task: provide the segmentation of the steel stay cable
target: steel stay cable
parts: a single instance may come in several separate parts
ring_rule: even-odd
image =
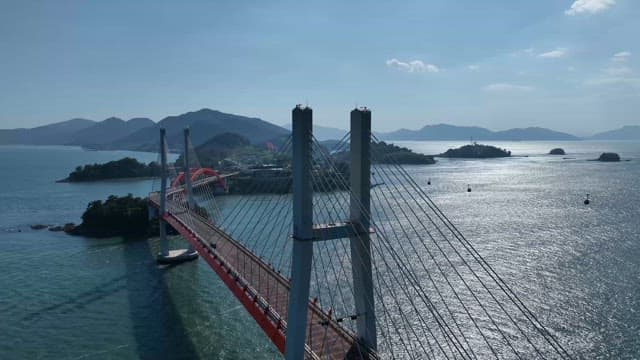
[[[242,264],[240,263],[239,258],[239,253],[236,249],[237,262],[236,260],[238,266],[242,266],[243,270],[245,274],[244,276],[245,276],[250,273],[248,272],[246,270],[247,260],[244,256],[243,259]],[[261,274],[262,272],[262,267],[258,267],[258,276],[259,282],[262,278]],[[252,275],[254,272],[254,266],[253,262],[249,262],[250,268],[250,272]],[[257,285],[259,288],[259,284],[252,284],[255,286]],[[268,296],[269,298],[269,294],[265,294]]]
[[[464,359],[462,352],[467,352],[463,348],[462,351],[460,349],[451,338],[451,335],[445,329],[447,323],[443,324],[443,319],[431,301],[415,278],[411,276],[411,274],[401,260],[393,247],[389,246],[388,239],[382,236],[378,236],[382,240],[387,241],[387,248],[391,250],[392,259],[394,260],[398,268],[403,271],[408,278],[413,281],[414,289],[420,288],[422,295],[419,297],[427,307],[427,308],[436,321],[443,334],[447,340],[447,344],[450,348],[452,342],[455,348]],[[356,204],[362,212],[372,220],[371,215],[356,198]],[[337,174],[336,178],[346,185],[346,182],[332,164],[330,161],[329,163]],[[448,357],[435,336],[432,334],[436,343],[444,355]],[[409,301],[416,311],[417,308],[410,295],[406,294]],[[381,233],[380,229],[376,223],[372,221],[372,224],[377,231]],[[382,256],[381,258],[387,267],[390,268],[386,260],[386,257]],[[394,272],[389,272],[397,283],[398,282]],[[376,246],[378,242],[372,241],[371,244]],[[431,333],[431,329],[427,326],[427,330]],[[420,312],[416,312],[419,317],[421,318]],[[406,290],[401,286],[402,291]],[[377,249],[381,254],[384,253]],[[427,323],[422,320],[425,325]],[[363,240],[358,237],[361,241]]]
[[[229,214],[225,220],[229,219],[228,222],[222,223],[221,226],[222,228],[226,228],[228,223],[229,227],[234,224],[239,214],[243,213],[244,208],[250,200],[250,196],[246,196],[240,198],[240,199],[231,210]],[[291,136],[289,136],[286,141],[284,146],[280,150],[277,154],[282,154],[286,151],[288,151],[291,140]],[[253,183],[251,189],[255,190],[258,185],[257,183]],[[263,182],[262,186],[266,185]]]
[[[440,251],[440,252],[471,294],[494,326],[506,341],[508,345],[514,352],[520,359],[520,357],[517,351],[510,342],[500,327],[495,321],[484,305],[473,291],[464,278],[458,271],[449,258],[432,236],[426,227],[419,220],[418,222],[422,225],[424,230],[428,233],[433,242]],[[405,196],[402,194],[408,192],[406,188],[404,192],[397,187],[395,182],[389,176],[384,168],[385,167],[378,167],[383,174],[387,176],[399,196],[407,203]],[[480,329],[471,315],[468,315],[483,337],[493,353],[497,358],[498,355],[486,338],[484,334]],[[421,239],[419,233],[401,205],[400,208],[405,218],[409,220],[409,223],[416,235]],[[456,297],[459,299],[457,292],[451,287]],[[419,219],[416,213],[411,209],[416,219]],[[417,252],[412,242],[409,242],[413,249]],[[430,251],[427,246],[423,244],[425,249],[430,253]],[[460,300],[460,302],[466,310],[466,305]],[[445,277],[447,283],[449,279]],[[424,263],[422,267],[426,267]],[[382,195],[386,197],[385,193]],[[472,272],[474,271],[469,267]],[[490,291],[485,288],[488,292]]]
[[[464,333],[461,329],[452,311],[447,304],[447,302],[438,287],[430,272],[422,260],[418,257],[419,261],[443,304],[453,321],[458,331],[462,336],[464,341],[471,352],[473,357],[477,359],[477,356],[471,347]],[[458,300],[460,301],[471,320],[475,322],[469,311],[459,297],[454,288],[447,278],[446,274],[431,252],[431,251],[427,249],[428,254],[443,276]],[[380,191],[384,197],[389,208],[392,208],[385,191]],[[378,202],[383,203],[377,191],[372,191]],[[392,227],[397,243],[400,245],[401,241],[394,228]],[[386,218],[389,218],[388,214],[386,210],[387,206],[380,206]],[[496,357],[497,355],[482,333],[478,327],[478,329]],[[408,242],[415,254],[419,253],[411,241]],[[407,239],[411,238],[404,228],[405,227],[401,227],[402,231]],[[401,222],[396,213],[392,212],[399,224]],[[411,225],[417,235],[417,232],[413,226],[413,223]]]
[[[482,285],[487,292],[506,315],[532,346],[541,357],[542,355],[531,341],[527,335],[520,327],[507,311],[502,304],[482,281],[478,275],[473,270],[469,265],[468,267],[471,272]],[[492,323],[505,340],[510,348],[511,348],[518,358],[521,358],[517,350],[513,346],[504,333],[500,326],[498,325],[474,292],[470,290],[470,292],[474,298],[481,307]],[[405,192],[399,191],[396,186],[396,190],[406,203],[403,193],[410,193],[405,186]],[[460,275],[460,278],[467,287],[468,287],[466,282]],[[466,258],[461,260],[466,264]],[[441,253],[448,259],[444,252]],[[451,267],[458,273],[454,266]],[[382,171],[385,172],[384,168],[381,167]],[[425,226],[422,227],[428,232]],[[400,207],[403,213],[404,211],[402,207]],[[416,214],[414,213],[415,217],[418,218]],[[438,247],[440,246],[434,241]]]
[[[330,220],[330,212],[324,194],[330,194],[330,192],[324,192],[323,190],[322,195],[317,196],[318,200],[322,201],[324,206],[325,210],[327,210],[327,216]],[[349,314],[348,310],[346,307],[346,302],[340,286],[337,286],[340,292],[342,300],[343,310],[345,313]],[[331,286],[326,286],[329,291],[329,295],[332,301],[331,308],[335,309],[336,308],[333,301],[330,289],[331,289]],[[315,180],[315,176],[311,176],[312,184],[316,183],[320,189],[324,187],[321,183],[319,186]],[[357,350],[361,358],[362,354],[358,345]],[[322,256],[319,257],[322,263],[324,269],[324,261],[322,260]],[[326,191],[326,187],[324,190]],[[326,276],[326,270],[325,273]],[[313,202],[316,203],[318,202]],[[335,207],[334,210],[335,212]]]
[[[205,196],[207,203],[213,203],[213,215],[212,222],[217,217],[218,221],[220,221],[222,217],[221,211],[211,188],[208,184],[205,184],[201,187],[204,188]],[[193,152],[193,156],[188,157],[192,159],[196,168],[202,168],[202,165],[200,161],[197,153],[193,144],[189,138],[188,148]],[[193,187],[191,188],[194,190],[196,189]],[[194,199],[195,197],[195,190],[194,192]]]
[[[260,193],[267,189],[264,188],[269,185],[266,181],[261,184],[255,183],[251,185],[251,190],[247,196],[242,197],[233,209],[228,219],[229,219],[228,226],[225,226],[227,233],[236,237],[238,237],[238,232],[243,233],[245,229],[249,226],[249,221],[242,222],[243,218],[238,219],[238,215],[241,214],[245,215],[246,207],[250,206],[254,206],[255,202],[256,202],[255,197],[260,195]],[[234,224],[244,224],[244,227],[239,230],[233,227]],[[282,152],[287,151],[288,146],[281,148]],[[257,195],[253,195],[255,190],[259,190]],[[242,237],[237,239],[242,241]],[[224,227],[224,224],[220,225]]]
[[[329,207],[327,205],[326,198],[330,193],[323,184],[319,184],[318,181],[322,182],[314,176],[311,177],[312,188],[317,188],[320,190],[320,194],[315,196],[314,204],[317,204],[321,206],[314,206],[315,209],[321,210],[324,208],[326,212],[326,217],[331,219]],[[346,302],[340,286],[337,286],[339,290],[342,301],[342,309],[346,314],[350,313],[346,307],[347,303]],[[331,293],[331,286],[327,286],[331,302],[331,309],[337,309],[335,302]],[[324,268],[324,264],[323,257],[319,256],[323,266],[323,271],[325,271],[325,277],[328,278],[326,275],[326,269]],[[360,356],[362,357],[362,353],[360,353],[360,347],[357,347]],[[312,143],[312,151],[315,144]],[[312,166],[314,161],[312,156]],[[318,211],[319,215],[322,211]],[[319,243],[317,248],[320,248]],[[316,257],[314,254],[314,258]]]
[[[448,219],[426,194],[415,182],[406,171],[407,170],[403,168],[396,163],[393,163],[394,166],[399,169],[404,176],[410,183],[415,190],[417,190],[423,199],[436,215],[452,233],[457,240],[461,243],[474,259],[483,269],[491,278],[501,289],[509,299],[518,309],[532,324],[534,327],[553,348],[559,353],[564,352],[564,356],[572,357],[561,346],[557,341],[548,331],[541,323],[536,324],[528,317],[526,313],[507,292],[508,289],[513,294],[520,303],[529,313],[532,316],[537,320],[534,315],[522,302],[508,285],[499,276],[495,271],[477,251],[453,224]],[[557,349],[551,341],[547,337],[544,332],[546,332],[551,337],[553,341],[557,343],[561,350]],[[440,215],[444,216],[447,220],[451,226],[453,226],[456,230],[458,232],[459,236],[451,229],[447,222],[440,217]],[[463,261],[465,261],[463,256],[458,253],[456,248],[450,243],[449,244]],[[459,237],[460,235],[467,243],[470,248],[475,251],[475,255]],[[423,212],[429,217],[425,210],[422,207],[419,202],[416,202],[420,207]],[[536,346],[529,341],[533,348],[539,353],[539,351]],[[440,234],[449,242],[448,238],[444,234]],[[492,271],[495,276],[492,275],[486,267],[488,267]],[[439,229],[435,223],[431,220],[435,227]],[[432,206],[436,207],[438,211],[434,210]],[[503,310],[509,317],[511,316],[507,312]],[[502,281],[502,283],[507,290],[499,283]],[[497,276],[499,280],[495,280]],[[526,338],[527,336],[525,333],[524,335]]]
[[[506,294],[512,302],[518,302],[522,307],[517,304],[515,304],[519,309],[532,324],[536,330],[540,332],[548,343],[558,352],[563,352],[565,356],[572,358],[559,342],[537,318],[533,312],[529,309],[488,262],[484,259],[470,242],[432,200],[418,185],[413,178],[411,178],[404,168],[395,163],[395,165],[400,171],[404,173],[406,177],[432,210],[465,248],[492,278],[498,283],[502,283],[506,289],[499,285],[502,291],[511,293],[515,300]],[[552,342],[545,336],[545,332],[551,338]],[[535,321],[535,322],[528,317],[527,312]],[[555,343],[560,349],[559,351],[553,343]]]
[[[347,272],[344,267],[342,260],[340,260],[340,265],[343,271],[343,274],[345,274],[345,278],[348,278]],[[393,353],[393,347],[391,343],[390,342],[390,339],[384,339],[391,344],[389,345],[392,352],[393,357],[395,358],[395,355]],[[338,251],[334,241],[330,241],[333,245],[336,254],[337,254],[341,253]],[[355,293],[351,284],[348,280],[346,281],[348,285],[354,293],[354,299],[355,297]],[[334,208],[334,212],[338,213],[335,208],[335,202],[333,202],[329,201],[329,202],[332,206]],[[382,301],[383,310],[386,314],[388,311],[384,305],[384,302]],[[385,324],[388,330],[389,327],[387,318],[385,316]],[[345,208],[344,204],[341,200],[337,201],[342,205],[341,208]],[[324,241],[323,240],[324,244],[328,250],[328,245],[325,243],[328,241]],[[341,219],[337,219],[339,220],[334,220],[334,222],[339,222],[343,220]],[[404,337],[400,336],[401,341],[404,342],[403,338]],[[347,253],[347,251],[343,249],[343,253]],[[330,181],[334,181],[330,176]],[[332,266],[333,268],[333,261],[331,261]],[[399,334],[400,334],[399,331],[395,331]],[[394,327],[395,329],[395,325],[394,323]],[[334,197],[337,198],[337,196]],[[378,274],[378,272],[375,273]]]
[[[467,351],[463,348],[462,353],[459,347],[451,337],[450,333],[446,331],[445,327],[447,327],[446,322],[443,326],[443,319],[422,288],[422,296],[419,297],[425,305],[435,320],[442,333],[445,337],[446,343],[453,355],[454,352],[451,347],[452,342],[461,356],[464,358],[463,352]],[[397,266],[406,275],[412,275],[405,267],[395,250],[389,243],[386,237],[386,231],[378,226],[371,217],[371,214],[366,211],[361,203],[357,201],[360,210],[365,212],[370,218],[379,235],[378,238],[387,242],[387,248],[391,250],[391,255]],[[421,313],[417,311],[417,307],[413,301],[412,297],[407,293],[405,287],[400,287],[413,307],[414,311],[424,324],[423,331],[425,327],[432,336],[443,354],[447,357],[448,356],[431,330],[427,323],[422,317]],[[405,282],[407,277],[411,280],[413,280],[414,290],[420,286],[416,279],[410,276],[406,276],[402,278]],[[336,173],[338,181],[346,182],[339,172],[335,168],[330,161],[329,163]],[[381,258],[387,267],[390,268],[386,260],[386,256],[382,255]],[[397,284],[398,280],[394,272],[389,272]],[[378,244],[373,240],[371,243],[374,247]],[[410,326],[411,331],[415,333],[412,326]],[[376,250],[383,254],[379,249]],[[325,153],[323,155],[328,157]],[[362,239],[358,237],[361,242]],[[423,347],[423,351],[426,352]]]
[[[342,205],[341,208],[344,209],[349,207],[345,205],[346,201],[340,201],[338,202]],[[384,306],[384,301],[382,298],[381,302],[383,306],[383,310],[384,310],[386,314],[387,311],[385,304]],[[336,202],[329,202],[332,206],[333,207],[335,212],[338,213],[338,212],[335,208],[335,206]],[[329,177],[329,181],[333,181],[335,183],[336,180],[332,177]],[[388,328],[388,321],[385,316],[386,327],[387,326]],[[375,271],[377,278],[379,275],[379,271]],[[344,249],[344,244],[342,244],[345,253],[348,250]],[[405,333],[409,333],[408,332],[405,326]],[[339,219],[337,222],[343,221],[343,219]],[[352,230],[356,231],[355,230],[355,227],[352,226]],[[334,243],[334,250],[335,248],[337,253],[337,249]],[[345,218],[349,218],[348,217],[345,213]],[[400,339],[403,340],[402,336],[400,336]],[[340,186],[335,187],[340,189]],[[406,347],[406,344],[403,345]],[[322,151],[322,149],[319,150]],[[344,265],[343,268],[344,270]]]
[[[374,287],[374,291],[377,291],[376,295],[380,298],[380,303],[382,304],[384,312],[388,313],[388,310],[385,305],[384,298],[380,292],[379,293],[380,289]],[[399,303],[397,303],[397,299],[393,298],[400,311],[401,316],[408,324],[409,322],[401,308]],[[343,249],[343,253],[350,253],[346,250],[344,242],[339,242]],[[357,232],[354,225],[352,223],[352,229],[356,234]],[[362,265],[363,260],[358,256],[358,260]],[[332,242],[334,246],[334,249],[336,249],[334,240]],[[400,336],[401,341],[404,343],[402,336]],[[360,237],[357,238],[361,241],[363,240]],[[371,264],[375,267],[376,265],[375,263]],[[423,348],[423,352],[424,350],[426,354],[426,349]],[[394,326],[397,330],[397,328],[394,322]],[[413,330],[410,326],[410,329],[413,333]],[[380,272],[376,270],[376,274]],[[416,335],[414,331],[414,334],[417,338],[417,333]],[[405,329],[406,332],[406,326]]]
[[[426,328],[432,336],[436,342],[442,353],[447,357],[446,353],[442,348],[440,344],[434,334],[433,334],[428,326],[426,326],[422,329]],[[406,317],[406,316],[402,310],[402,308],[395,297],[391,297],[393,298],[396,305],[401,312],[401,315],[408,325],[410,323]],[[406,294],[409,301],[413,303],[412,299],[411,301],[411,296],[407,293],[406,292],[405,288],[402,288],[402,291]],[[335,179],[341,179],[341,177],[335,168],[335,167],[332,166],[337,175],[337,177],[333,180],[336,181]],[[413,327],[408,327],[417,339],[418,337],[413,328]],[[422,317],[420,313],[418,313],[418,316],[425,325],[427,324],[423,318]],[[355,229],[355,225],[351,224],[353,232],[357,234],[358,232],[356,228]],[[422,343],[420,341],[419,343],[423,350],[425,354],[427,354],[427,350],[422,347]],[[384,306],[384,296],[380,295],[382,305]],[[344,244],[341,243],[344,252],[346,252],[349,250],[346,250]],[[386,264],[386,262],[385,257],[382,253],[381,257]],[[331,165],[332,163],[330,159],[328,159],[328,163]],[[393,272],[392,275],[397,283],[398,282],[394,275],[393,275]],[[362,237],[361,239],[358,235],[358,239],[362,242]],[[380,273],[376,268],[376,274]],[[374,263],[371,264],[375,267],[377,265]],[[359,259],[361,264],[362,264],[362,259]],[[406,325],[405,327],[405,332],[408,333],[408,331],[406,331]],[[447,341],[447,344],[450,348],[450,345]],[[388,286],[387,286],[390,290],[392,288]],[[345,184],[344,188],[347,188]],[[350,191],[348,194],[351,195]],[[342,178],[343,182],[344,184],[344,180]],[[453,352],[451,348],[449,349]],[[428,342],[429,346],[431,345]],[[376,250],[374,247],[374,251]],[[430,350],[432,351],[431,347]],[[323,155],[325,155],[324,152]],[[384,279],[384,277],[381,278]],[[383,233],[384,235],[384,230]],[[388,263],[387,266],[388,268]]]
[[[392,318],[388,314],[388,310],[385,305],[383,297],[379,294],[376,294],[380,297],[380,304],[382,304],[383,312],[388,315],[384,317],[385,324],[388,330],[389,326],[388,318]],[[396,332],[399,336],[399,338],[405,347],[406,349],[406,344],[404,344],[404,339],[394,322],[393,324]],[[348,278],[348,273],[344,267],[344,263],[340,260],[340,265],[346,278]],[[393,346],[389,339],[385,339],[389,343],[389,347],[393,357],[395,358],[395,354],[393,352]],[[337,250],[336,241],[330,241],[334,248],[335,253],[337,254],[341,253]],[[339,243],[340,242],[343,248],[342,254],[348,254],[345,245],[337,239]],[[335,202],[329,202],[334,208],[335,210]],[[344,207],[344,202],[340,201],[340,205],[341,203],[343,209]],[[323,241],[328,249],[327,241]],[[380,271],[375,271],[377,277]],[[334,178],[329,178],[330,180],[335,182]],[[405,325],[405,333],[409,333],[408,332]],[[352,291],[354,291],[354,299],[355,297],[355,292],[351,286]],[[350,287],[350,281],[347,281]],[[342,219],[337,219],[339,220],[335,222],[338,222]],[[361,264],[363,259],[360,259]]]
[[[512,317],[502,304],[489,289],[471,267],[467,264],[465,259],[460,256],[462,260],[476,278],[495,302],[507,316],[525,338],[533,347],[540,357],[544,357],[539,351],[519,325]],[[482,308],[485,313],[489,318],[496,329],[498,330],[509,346],[520,359],[521,357],[518,352],[513,346],[506,336],[503,331],[488,312],[475,293],[470,290],[470,292],[474,298]],[[403,184],[405,192],[399,191],[396,186],[396,190],[406,203],[406,198],[401,194],[406,193],[411,194]],[[410,208],[417,220],[418,217],[410,206]],[[461,277],[460,278],[467,287],[466,281]],[[379,168],[386,174],[386,172],[383,167]],[[452,265],[452,266],[457,274],[457,269]],[[444,252],[441,253],[448,259]],[[422,223],[424,229],[428,232]],[[433,226],[437,228],[437,224]],[[438,247],[440,246],[434,241]],[[447,241],[449,240],[445,237]],[[428,214],[426,214],[428,218]]]

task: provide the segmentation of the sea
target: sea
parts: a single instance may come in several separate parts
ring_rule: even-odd
[[[56,183],[79,165],[100,163],[129,156],[145,162],[157,160],[157,154],[121,151],[86,151],[77,147],[51,146],[0,146],[0,359],[280,359],[279,352],[203,260],[170,267],[157,266],[158,239],[89,239],[46,230],[32,230],[29,225],[79,223],[87,203],[113,195],[145,196],[152,190],[153,180],[135,180],[86,183]],[[525,289],[527,303],[551,322],[565,324],[559,340],[577,358],[602,359],[640,359],[640,142],[624,141],[524,142],[492,142],[512,152],[512,158],[475,160],[439,159],[435,165],[405,167],[420,185],[430,179],[429,195],[512,287]],[[437,154],[465,143],[451,141],[405,142],[395,143],[425,154]],[[591,162],[603,152],[617,152],[624,161],[617,163]],[[567,156],[548,156],[549,149],[562,146]],[[170,239],[173,247],[181,246],[179,236]],[[583,203],[587,192],[592,202],[587,206]]]

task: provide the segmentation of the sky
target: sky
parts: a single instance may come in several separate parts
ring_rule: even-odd
[[[156,121],[168,116],[205,108],[261,118],[280,125],[290,121],[290,110],[298,103],[311,105],[317,125],[348,128],[348,112],[357,105],[372,108],[373,128],[381,132],[402,128],[417,129],[428,124],[476,125],[498,130],[517,127],[540,126],[583,135],[627,125],[640,125],[640,0],[451,0],[371,2],[326,0],[314,2],[292,1],[67,1],[51,1],[3,1],[0,16],[0,128],[31,127],[78,117],[91,119],[149,117]]]

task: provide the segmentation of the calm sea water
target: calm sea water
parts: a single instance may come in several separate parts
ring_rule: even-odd
[[[124,242],[120,239],[93,240],[28,228],[33,223],[56,224],[77,222],[88,202],[112,194],[145,196],[151,189],[152,181],[124,181],[87,184],[55,184],[77,165],[111,160],[130,155],[146,162],[157,159],[155,154],[124,152],[88,152],[72,147],[0,147],[0,233],[0,359],[45,358],[68,359],[101,358],[205,358],[232,359],[279,358],[279,354],[206,264],[200,261],[167,268],[157,266],[153,258],[158,249],[157,239]],[[487,160],[441,160],[436,165],[407,167],[421,185],[431,178],[430,195],[505,278],[547,324],[568,329],[560,341],[580,358],[640,358],[640,144],[632,142],[516,142],[494,144],[512,151],[516,158]],[[454,142],[404,142],[400,144],[429,155],[463,144]],[[630,162],[615,163],[589,162],[603,151],[615,151]],[[551,148],[562,146],[570,159],[545,155]],[[592,206],[582,205],[585,193],[592,194]],[[465,193],[469,183],[474,192]]]

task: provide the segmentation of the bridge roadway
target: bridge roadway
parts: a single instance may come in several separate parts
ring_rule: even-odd
[[[286,324],[290,284],[289,279],[280,274],[248,249],[209,221],[187,210],[174,201],[167,200],[167,214],[163,215],[164,220],[177,230],[184,238],[192,244],[199,254],[213,269],[256,321],[279,350],[284,353],[285,346]],[[306,332],[306,359],[372,359],[376,356],[359,346],[353,333],[343,327],[316,303],[310,299],[308,307],[308,326]],[[152,193],[149,198],[155,207],[159,209],[159,193]]]

